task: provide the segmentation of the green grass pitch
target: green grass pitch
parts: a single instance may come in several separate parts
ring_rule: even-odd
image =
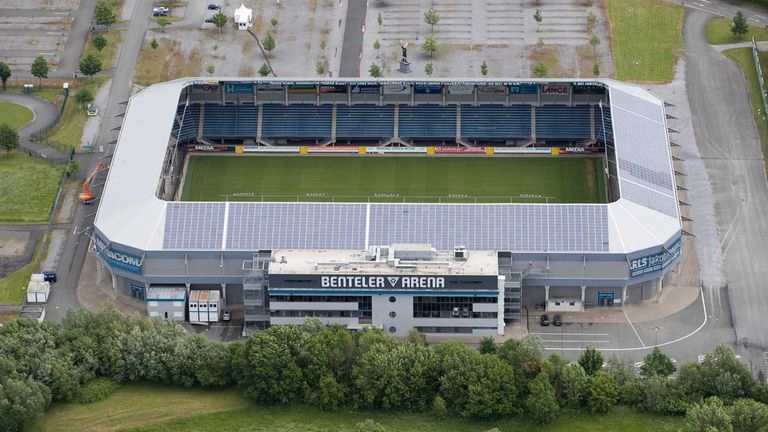
[[[476,202],[480,203],[503,202],[600,203],[605,201],[602,161],[598,158],[570,157],[463,157],[316,156],[204,156],[192,155],[189,161],[181,199],[185,201],[288,201],[357,202],[361,201],[384,202]],[[532,195],[550,198],[528,198]]]

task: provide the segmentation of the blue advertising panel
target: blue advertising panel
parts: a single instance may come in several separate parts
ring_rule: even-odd
[[[536,94],[538,91],[538,85],[534,83],[521,83],[517,84],[508,84],[509,94]]]
[[[442,94],[442,84],[414,84],[414,94]]]
[[[375,84],[353,84],[351,87],[351,93],[356,94],[379,94],[380,85]]]
[[[679,256],[681,251],[681,242],[679,238],[667,249],[662,252],[642,257],[635,258],[629,261],[629,271],[630,277],[635,277],[661,270],[661,269],[665,268]]]
[[[137,274],[141,274],[143,262],[141,257],[131,254],[114,250],[97,234],[95,237],[95,245],[96,253],[106,261],[111,266],[119,268]]]
[[[248,94],[253,94],[254,84],[250,82],[238,83],[240,82],[225,82],[224,87],[225,93]]]

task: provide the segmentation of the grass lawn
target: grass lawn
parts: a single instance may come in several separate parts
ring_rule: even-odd
[[[0,196],[2,200],[0,207],[0,223],[9,224],[22,224],[43,223],[47,222],[50,210],[57,191],[58,185],[65,167],[61,165],[55,165],[26,155],[18,152],[13,152],[7,155],[3,152],[0,156]]]
[[[16,305],[22,303],[25,295],[27,286],[34,269],[34,256],[32,261],[26,265],[20,268],[15,272],[0,280],[0,304],[7,305]],[[2,318],[0,318],[0,322],[2,322]]]
[[[752,36],[759,41],[763,41],[768,40],[768,32],[765,28],[749,25],[749,31],[746,35],[735,38],[730,29],[733,20],[724,18],[711,19],[706,25],[705,29],[707,38],[709,44],[727,44],[751,41]]]
[[[102,70],[106,71],[111,69],[115,53],[121,38],[121,33],[117,30],[109,30],[108,32],[100,33],[91,33],[88,39],[83,52],[81,58],[86,56],[89,54],[93,54],[102,61]],[[93,38],[98,35],[104,36],[107,41],[107,45],[100,52],[95,48],[91,42]]]
[[[265,201],[295,201],[298,195],[302,201],[331,201],[332,196],[337,201],[365,201],[372,195],[385,195],[384,200],[400,202],[404,200],[411,202],[437,202],[439,197],[452,196],[449,202],[473,202],[476,196],[479,202],[510,202],[510,197],[525,194],[534,194],[552,198],[550,202],[569,203],[602,202],[603,196],[598,194],[598,180],[602,181],[602,162],[596,158],[548,157],[366,157],[344,156],[194,156],[190,157],[182,198],[188,201],[221,201],[226,199],[221,196],[241,193],[258,196],[237,197],[246,201],[262,200],[261,195],[280,195],[264,198]]]
[[[739,48],[724,51],[723,55],[740,65],[744,73],[747,83],[751,103],[754,116],[761,142],[761,148],[764,156],[768,154],[768,125],[764,111],[763,103],[760,94],[759,85],[751,48]],[[764,76],[768,67],[768,52],[759,51],[760,60]]]
[[[90,90],[94,97],[107,79],[106,77],[95,77],[84,79],[79,85],[78,89],[69,90],[71,98],[67,103],[61,118],[56,128],[51,131],[46,138],[46,142],[50,142],[55,148],[63,150],[75,149],[80,148],[83,128],[87,119],[86,110],[78,107],[74,100],[74,96],[79,89],[85,88]]]
[[[145,432],[215,432],[219,431],[280,432],[320,432],[353,431],[356,424],[368,418],[372,418],[386,427],[389,432],[480,432],[496,427],[505,432],[521,431],[540,432],[670,432],[678,430],[682,425],[682,419],[671,417],[656,417],[637,414],[625,408],[616,408],[613,413],[604,416],[563,412],[555,422],[545,427],[535,426],[523,420],[515,419],[481,423],[454,419],[439,421],[430,415],[383,412],[352,412],[330,413],[299,407],[260,407],[251,405],[235,391],[207,391],[144,385],[129,385],[119,390],[106,400],[89,405],[55,404],[41,421],[29,428],[29,432],[47,431],[52,432],[124,431]]]
[[[12,128],[18,130],[33,120],[33,113],[27,108],[21,105],[8,102],[0,102],[0,123],[5,123]]]
[[[610,23],[613,54],[616,71],[616,78],[620,80],[650,82],[665,82],[673,79],[675,58],[681,49],[681,30],[683,19],[683,8],[663,0],[605,0]]]

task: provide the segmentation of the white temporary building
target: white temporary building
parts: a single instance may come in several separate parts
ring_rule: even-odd
[[[242,4],[239,8],[235,10],[234,15],[234,19],[238,26],[238,30],[247,30],[251,27],[253,22],[252,15],[252,9],[249,9]]]
[[[27,303],[46,303],[50,292],[50,283],[48,282],[36,280],[31,280],[28,285],[26,295],[26,299]]]

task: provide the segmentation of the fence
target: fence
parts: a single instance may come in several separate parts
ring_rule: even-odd
[[[768,119],[768,104],[766,92],[765,83],[762,71],[756,42],[754,37],[752,37],[752,48],[753,56],[760,89],[761,96],[763,103],[763,108],[764,110],[762,116],[763,119]]]
[[[262,194],[246,192],[226,194],[219,195],[220,200],[231,202],[320,202],[343,203],[437,203],[447,204],[510,203],[540,203],[549,204],[555,197],[532,194],[524,194],[513,196],[474,196],[462,194],[457,194],[442,196],[401,195],[396,193],[389,194],[385,193],[370,195],[336,195],[321,193],[309,193],[302,195],[292,195]]]

